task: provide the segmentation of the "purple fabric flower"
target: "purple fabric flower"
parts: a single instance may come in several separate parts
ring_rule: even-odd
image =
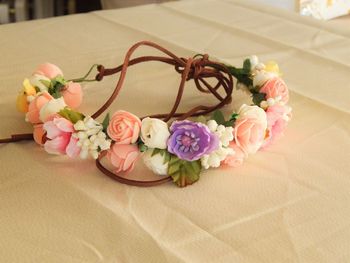
[[[181,159],[189,161],[194,161],[200,159],[203,155],[208,154],[217,149],[219,145],[219,138],[213,133],[211,133],[207,126],[201,123],[193,122],[186,120],[182,121],[174,121],[170,128],[171,135],[169,138],[167,143],[169,152],[175,155]]]

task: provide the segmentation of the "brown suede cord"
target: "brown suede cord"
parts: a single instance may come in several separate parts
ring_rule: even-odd
[[[232,99],[233,83],[233,79],[227,68],[224,64],[209,60],[209,58],[207,54],[192,58],[184,58],[178,57],[168,50],[152,42],[146,41],[141,41],[132,46],[126,54],[123,64],[115,68],[107,69],[101,65],[98,66],[98,73],[95,79],[100,82],[105,76],[109,76],[120,72],[120,75],[117,84],[113,92],[106,102],[91,116],[95,119],[107,110],[117,97],[123,85],[126,75],[128,67],[134,65],[144,62],[152,61],[156,61],[168,64],[174,66],[175,70],[181,75],[181,79],[175,101],[173,106],[169,113],[162,113],[143,117],[161,118],[166,122],[174,118],[181,120],[194,116],[204,115],[214,111],[230,103]],[[216,105],[210,106],[200,105],[184,113],[178,113],[177,110],[181,101],[184,91],[186,82],[193,79],[197,88],[200,92],[213,94],[219,101]],[[140,181],[128,179],[120,176],[110,171],[101,164],[101,159],[105,157],[107,151],[102,151],[96,161],[96,165],[99,170],[106,175],[119,182],[125,184],[137,186],[155,186],[172,180],[170,176],[158,180],[150,181]],[[142,56],[131,59],[132,54],[141,46],[148,46],[162,52],[165,56]],[[9,138],[0,140],[0,143],[16,142],[22,140],[33,140],[33,134],[19,134],[13,135]],[[216,79],[216,85],[210,85],[206,79]],[[218,91],[222,87],[225,94],[223,97]]]

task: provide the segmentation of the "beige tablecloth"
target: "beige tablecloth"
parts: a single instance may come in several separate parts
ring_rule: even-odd
[[[31,127],[15,109],[14,101],[23,78],[31,74],[36,65],[48,61],[59,65],[67,77],[80,77],[94,62],[110,66],[120,64],[128,47],[139,40],[151,40],[165,46],[181,56],[191,56],[197,53],[208,53],[220,60],[234,64],[241,63],[242,59],[254,53],[264,61],[273,59],[279,62],[291,92],[291,104],[294,110],[293,119],[284,137],[268,150],[249,157],[242,167],[235,169],[220,169],[203,172],[201,180],[192,186],[180,189],[170,183],[154,188],[140,188],[123,185],[113,181],[99,172],[92,161],[71,160],[65,157],[50,155],[32,142],[25,142],[0,145],[0,262],[239,262],[260,263],[264,262],[343,263],[350,261],[350,27],[338,27],[285,12],[249,4],[245,1],[197,1],[193,0],[115,10],[0,26],[0,114],[1,122],[0,137],[7,137],[12,133],[31,132]],[[131,69],[124,88],[111,110],[124,109],[139,115],[169,110],[179,79],[172,67],[151,63],[152,67],[141,65]],[[114,87],[116,75],[100,83],[90,83],[84,86],[85,99],[81,111],[91,113],[102,104]],[[209,99],[199,95],[195,89],[188,88],[181,108],[187,109]],[[225,108],[226,112],[240,105],[235,96],[233,104]],[[137,53],[150,53],[150,48]]]

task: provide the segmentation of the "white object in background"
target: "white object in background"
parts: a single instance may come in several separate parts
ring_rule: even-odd
[[[318,19],[327,20],[337,17],[345,15],[350,13],[350,0],[301,0],[300,5],[300,14],[306,16],[311,16]]]
[[[14,8],[15,10],[15,16],[16,22],[21,21],[29,20],[28,19],[27,1],[28,0],[15,0]]]
[[[10,23],[9,22],[9,8],[7,4],[0,4],[0,24]]]

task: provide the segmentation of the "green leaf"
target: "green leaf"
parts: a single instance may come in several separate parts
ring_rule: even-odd
[[[160,154],[164,159],[163,164],[165,164],[169,162],[171,158],[171,154],[165,149],[162,149],[154,148],[152,153],[151,156],[152,157],[156,155],[156,154]]]
[[[207,120],[205,116],[201,115],[197,117],[195,121],[201,123],[206,124],[207,122]]]
[[[56,83],[57,84],[58,83],[64,86],[68,83],[67,82],[62,76],[58,76],[53,79]]]
[[[171,158],[171,154],[167,151],[165,149],[165,153],[164,160],[163,164],[165,164],[169,162]]]
[[[224,124],[225,127],[233,127],[236,120],[228,120],[230,121],[226,121]]]
[[[102,123],[103,129],[103,130],[106,134],[107,131],[107,128],[109,124],[110,120],[110,115],[108,112],[104,119]]]
[[[239,83],[241,83],[248,87],[249,90],[253,89],[253,81],[250,74],[250,70],[248,73],[245,69],[241,68],[236,68],[232,66],[227,66],[228,69],[231,75],[235,77]],[[236,86],[237,88],[237,85]]]
[[[226,123],[225,122],[225,118],[223,114],[220,110],[216,110],[213,114],[212,118],[216,121],[218,125]]]
[[[174,155],[170,155],[170,159],[168,167],[168,173],[172,178],[174,183],[175,183],[180,187],[184,187],[188,185],[190,185],[199,180],[200,176],[199,177],[201,170],[201,164],[200,160],[189,162],[191,161],[182,160],[178,158],[178,157]]]
[[[249,74],[251,69],[251,64],[250,59],[245,59],[243,65],[243,69],[246,74]]]
[[[67,107],[65,107],[65,108],[58,112],[58,114],[65,118],[69,120],[74,124],[80,120],[83,120],[85,116],[82,114],[78,112],[74,111]]]
[[[231,114],[229,121],[234,120],[236,120],[238,118],[239,114],[235,113]]]
[[[56,85],[56,86],[52,92],[51,96],[52,95],[55,99],[62,97],[62,96],[61,92],[64,87],[65,86],[61,86],[60,84],[58,85]]]
[[[265,101],[266,94],[264,93],[254,92],[256,93],[252,93],[252,99],[254,104],[258,106],[260,106],[260,104],[264,99]]]
[[[57,76],[49,82],[44,80],[41,80],[44,85],[48,85],[48,91],[54,98],[58,98],[62,96],[61,93],[64,88],[67,84],[67,81],[61,76]]]
[[[141,143],[139,144],[138,145],[140,152],[144,152],[147,151],[148,148],[145,144]]]
[[[39,81],[48,88],[51,86],[51,81],[42,79]]]
[[[155,155],[160,153],[162,151],[160,150],[162,149],[154,148],[152,153],[151,156],[152,157]]]

